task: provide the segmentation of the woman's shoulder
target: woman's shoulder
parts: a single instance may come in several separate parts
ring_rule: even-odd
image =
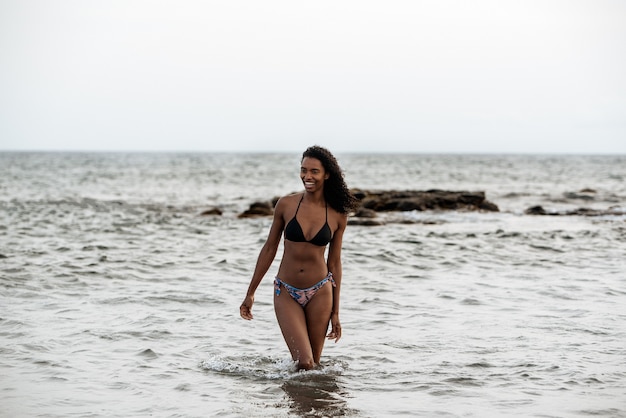
[[[276,209],[281,209],[290,207],[298,204],[299,201],[303,194],[302,192],[296,192],[298,193],[294,193],[286,195],[285,195],[279,198],[276,204]]]
[[[297,202],[302,198],[303,194],[303,192],[296,192],[283,196],[279,198],[278,202],[288,203]]]

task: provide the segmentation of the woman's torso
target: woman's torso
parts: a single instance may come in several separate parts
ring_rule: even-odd
[[[328,235],[332,236],[337,228],[337,212],[325,204],[318,206],[307,201],[301,193],[285,197],[285,206],[283,214],[283,220],[286,230],[291,233],[286,233],[284,238],[284,252],[278,273],[279,278],[290,285],[300,288],[308,288],[321,280],[329,273],[325,257],[325,251],[328,245],[319,245],[330,239]],[[301,241],[293,241],[288,238],[297,239]]]

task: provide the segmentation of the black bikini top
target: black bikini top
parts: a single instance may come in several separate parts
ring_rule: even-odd
[[[290,241],[297,242],[307,242],[319,246],[326,246],[332,238],[332,232],[328,223],[328,214],[327,203],[326,206],[326,221],[324,225],[312,239],[307,241],[302,230],[301,226],[296,218],[299,208],[304,196],[304,194],[298,204],[296,212],[293,217],[287,224],[284,231],[285,233],[285,238]]]

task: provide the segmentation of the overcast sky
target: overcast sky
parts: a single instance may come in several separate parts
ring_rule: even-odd
[[[363,0],[143,1],[131,0],[0,0],[0,150],[300,151],[315,142],[338,152],[429,152],[626,153],[626,0],[587,0],[491,0],[373,1]]]

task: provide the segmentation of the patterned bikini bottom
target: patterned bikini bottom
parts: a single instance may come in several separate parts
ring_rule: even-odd
[[[327,276],[319,282],[309,288],[301,289],[294,287],[282,281],[277,277],[275,277],[274,284],[274,288],[276,296],[280,295],[281,290],[281,286],[285,288],[295,301],[297,301],[304,308],[313,297],[314,297],[318,290],[322,288],[329,280],[334,288],[336,285],[331,272],[329,272]]]

